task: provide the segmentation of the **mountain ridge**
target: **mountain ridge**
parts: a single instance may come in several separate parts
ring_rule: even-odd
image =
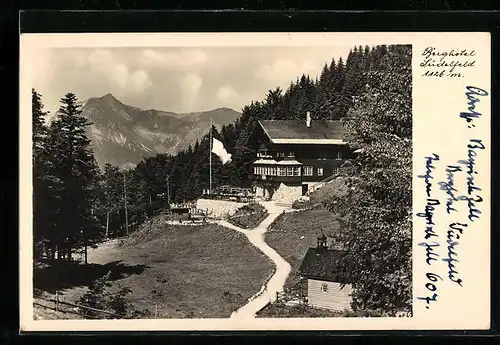
[[[92,143],[94,154],[101,169],[107,162],[122,167],[129,167],[133,166],[143,159],[161,153],[175,154],[193,144],[209,131],[211,118],[214,126],[219,129],[224,125],[234,122],[242,114],[230,108],[224,107],[206,111],[181,113],[152,109],[145,110],[125,104],[110,93],[100,97],[92,97],[83,102],[82,115],[92,123],[87,130],[87,134]]]

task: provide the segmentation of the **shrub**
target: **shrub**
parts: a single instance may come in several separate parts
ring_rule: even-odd
[[[131,303],[127,297],[132,291],[128,288],[122,287],[116,292],[114,293],[107,291],[110,286],[109,279],[111,275],[111,270],[106,275],[93,281],[86,292],[78,301],[81,306],[110,312],[117,315],[111,315],[107,313],[94,310],[83,309],[85,318],[99,319],[120,318],[126,318],[128,313],[133,311],[130,310]]]
[[[233,215],[228,218],[229,222],[236,226],[247,229],[256,227],[267,215],[267,209],[261,205],[257,203],[253,203],[244,205],[237,210]]]

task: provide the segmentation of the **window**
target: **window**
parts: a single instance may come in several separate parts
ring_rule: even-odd
[[[323,176],[323,168],[318,168],[317,171],[317,175],[319,176]]]
[[[300,167],[294,167],[294,176],[300,176],[300,169],[301,171]]]
[[[286,167],[278,167],[278,175],[281,176],[286,176]]]
[[[293,176],[294,172],[294,171],[293,167],[287,167],[287,176]]]
[[[337,167],[333,167],[333,174],[335,175],[339,173],[339,168]]]
[[[337,158],[335,159],[340,160],[342,159],[342,151],[338,151],[337,154]]]
[[[321,290],[323,293],[327,293],[328,291],[328,285],[327,283],[323,283],[321,286]]]
[[[307,176],[313,176],[313,167],[311,166],[305,166],[304,169],[304,174],[302,175]]]
[[[257,153],[257,157],[262,158],[267,158],[271,157],[270,152],[266,149],[259,149],[261,150]]]
[[[294,152],[288,152],[288,157],[295,157]]]
[[[285,157],[285,153],[283,152],[278,152],[277,155],[279,157]]]

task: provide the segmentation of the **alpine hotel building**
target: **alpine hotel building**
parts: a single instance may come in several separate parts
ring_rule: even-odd
[[[288,193],[292,193],[297,198],[305,194],[316,184],[337,174],[339,168],[350,155],[347,145],[342,139],[342,123],[337,120],[322,121],[318,120],[312,120],[309,111],[304,121],[298,120],[260,120],[252,133],[250,141],[258,150],[256,160],[253,164],[253,173],[251,177],[254,181],[256,195],[261,197],[272,198],[275,192],[280,188],[286,187]]]

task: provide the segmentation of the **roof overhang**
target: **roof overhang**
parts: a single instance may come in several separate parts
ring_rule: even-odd
[[[275,144],[309,144],[330,145],[347,145],[347,143],[340,139],[275,139],[271,138],[271,142]]]
[[[283,159],[285,160],[282,160],[278,162],[276,162],[276,165],[302,165],[302,163],[297,161],[298,160],[289,160]]]
[[[260,159],[252,163],[254,164],[271,165],[276,165],[278,162],[272,159]]]

